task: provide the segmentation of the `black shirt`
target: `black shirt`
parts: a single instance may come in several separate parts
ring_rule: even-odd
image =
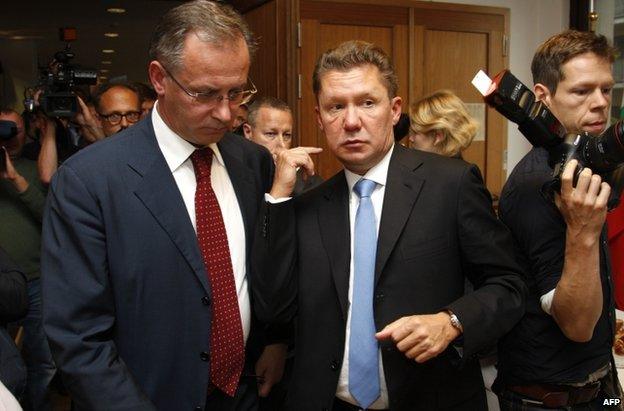
[[[525,269],[529,293],[526,304],[526,315],[499,343],[499,378],[504,385],[517,385],[533,383],[551,383],[560,384],[584,382],[591,373],[610,363],[614,331],[614,310],[611,286],[608,250],[604,229],[600,244],[600,272],[604,298],[602,314],[595,327],[592,339],[585,343],[573,342],[564,335],[553,318],[542,310],[539,298],[555,288],[561,276],[564,261],[566,224],[551,198],[543,193],[543,187],[552,180],[552,170],[548,165],[548,152],[542,148],[533,148],[517,165],[504,187],[501,196],[499,207],[500,218],[509,228],[514,236],[518,256]]]

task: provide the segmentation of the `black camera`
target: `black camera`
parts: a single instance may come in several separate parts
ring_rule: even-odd
[[[503,70],[491,82],[488,88],[484,90],[477,86],[484,96],[485,102],[498,111],[511,121],[517,124],[520,131],[534,146],[546,148],[549,154],[549,164],[554,170],[553,188],[557,190],[560,186],[560,177],[566,163],[572,159],[577,159],[579,163],[578,173],[586,166],[605,179],[606,175],[624,164],[624,121],[619,121],[607,129],[599,136],[593,136],[584,131],[578,134],[572,133],[567,133],[564,127],[550,111],[543,102],[535,100],[534,93],[507,70]],[[481,74],[479,72],[473,81],[473,85]]]
[[[79,110],[78,101],[73,90],[74,86],[83,85],[93,85],[97,83],[97,71],[87,69],[83,69],[76,65],[69,63],[75,57],[68,43],[65,49],[56,53],[51,63],[46,67],[40,69],[40,87],[43,91],[39,99],[39,104],[47,115],[53,117],[73,117]]]
[[[17,125],[15,122],[7,120],[0,120],[0,144],[6,141],[11,139],[16,136],[18,132]]]
[[[10,140],[16,136],[18,132],[17,125],[15,122],[7,120],[0,120],[0,172],[5,171],[6,169],[6,152],[4,148],[4,143],[9,140]]]

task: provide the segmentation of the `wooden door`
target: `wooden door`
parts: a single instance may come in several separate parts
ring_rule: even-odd
[[[409,10],[405,8],[374,5],[355,5],[350,4],[303,0],[300,4],[301,30],[300,77],[300,98],[298,102],[298,140],[300,145],[321,147],[325,150],[317,158],[317,168],[321,176],[327,179],[341,169],[341,165],[327,147],[325,137],[318,129],[315,112],[316,100],[312,90],[312,74],[316,60],[323,52],[348,40],[362,40],[375,43],[384,49],[393,59],[399,80],[399,95],[403,96],[407,95],[408,85],[408,62],[409,58],[408,35]]]
[[[464,153],[465,160],[478,166],[484,176],[487,186],[495,196],[499,195],[506,176],[504,169],[506,150],[506,121],[500,114],[486,107],[481,96],[472,85],[471,81],[477,71],[481,69],[492,75],[506,67],[507,58],[504,50],[507,10],[485,8],[465,9],[455,4],[455,7],[441,10],[413,8],[412,12],[414,53],[422,62],[414,66],[413,89],[414,100],[443,88],[450,89],[458,95],[472,110],[480,124],[480,132],[469,148]],[[484,14],[483,12],[496,12],[500,14]]]

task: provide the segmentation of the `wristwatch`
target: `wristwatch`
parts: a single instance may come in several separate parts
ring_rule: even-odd
[[[450,321],[452,326],[460,331],[460,333],[463,333],[463,327],[458,317],[450,310],[446,310],[450,317]]]

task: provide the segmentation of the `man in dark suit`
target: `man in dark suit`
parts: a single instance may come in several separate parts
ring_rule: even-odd
[[[313,164],[309,155],[319,149],[301,147],[281,152],[277,159],[275,180],[259,221],[253,256],[259,274],[251,279],[258,314],[267,321],[286,322],[297,316],[296,352],[292,383],[287,397],[288,410],[356,410],[360,409],[423,410],[486,410],[485,395],[476,353],[510,329],[523,313],[524,287],[513,255],[510,234],[494,215],[490,199],[477,168],[462,161],[407,149],[394,143],[393,128],[401,113],[401,98],[396,96],[397,80],[388,57],[381,49],[369,43],[355,41],[345,43],[319,57],[313,77],[319,127],[326,133],[327,145],[346,168],[324,184],[289,201],[298,166],[313,174]],[[464,281],[467,276],[476,290],[464,296]]]
[[[241,137],[228,134],[233,108],[247,101],[256,90],[247,79],[253,42],[246,25],[233,8],[217,3],[200,0],[188,2],[169,11],[158,24],[150,49],[149,75],[159,99],[151,115],[133,127],[78,153],[61,166],[52,181],[44,222],[43,260],[44,324],[55,357],[77,410],[256,410],[258,383],[253,367],[263,347],[258,339],[260,329],[252,314],[248,282],[250,246],[260,201],[272,182],[273,160],[267,151]],[[268,370],[274,362],[271,345],[265,348],[256,372],[269,380]]]

